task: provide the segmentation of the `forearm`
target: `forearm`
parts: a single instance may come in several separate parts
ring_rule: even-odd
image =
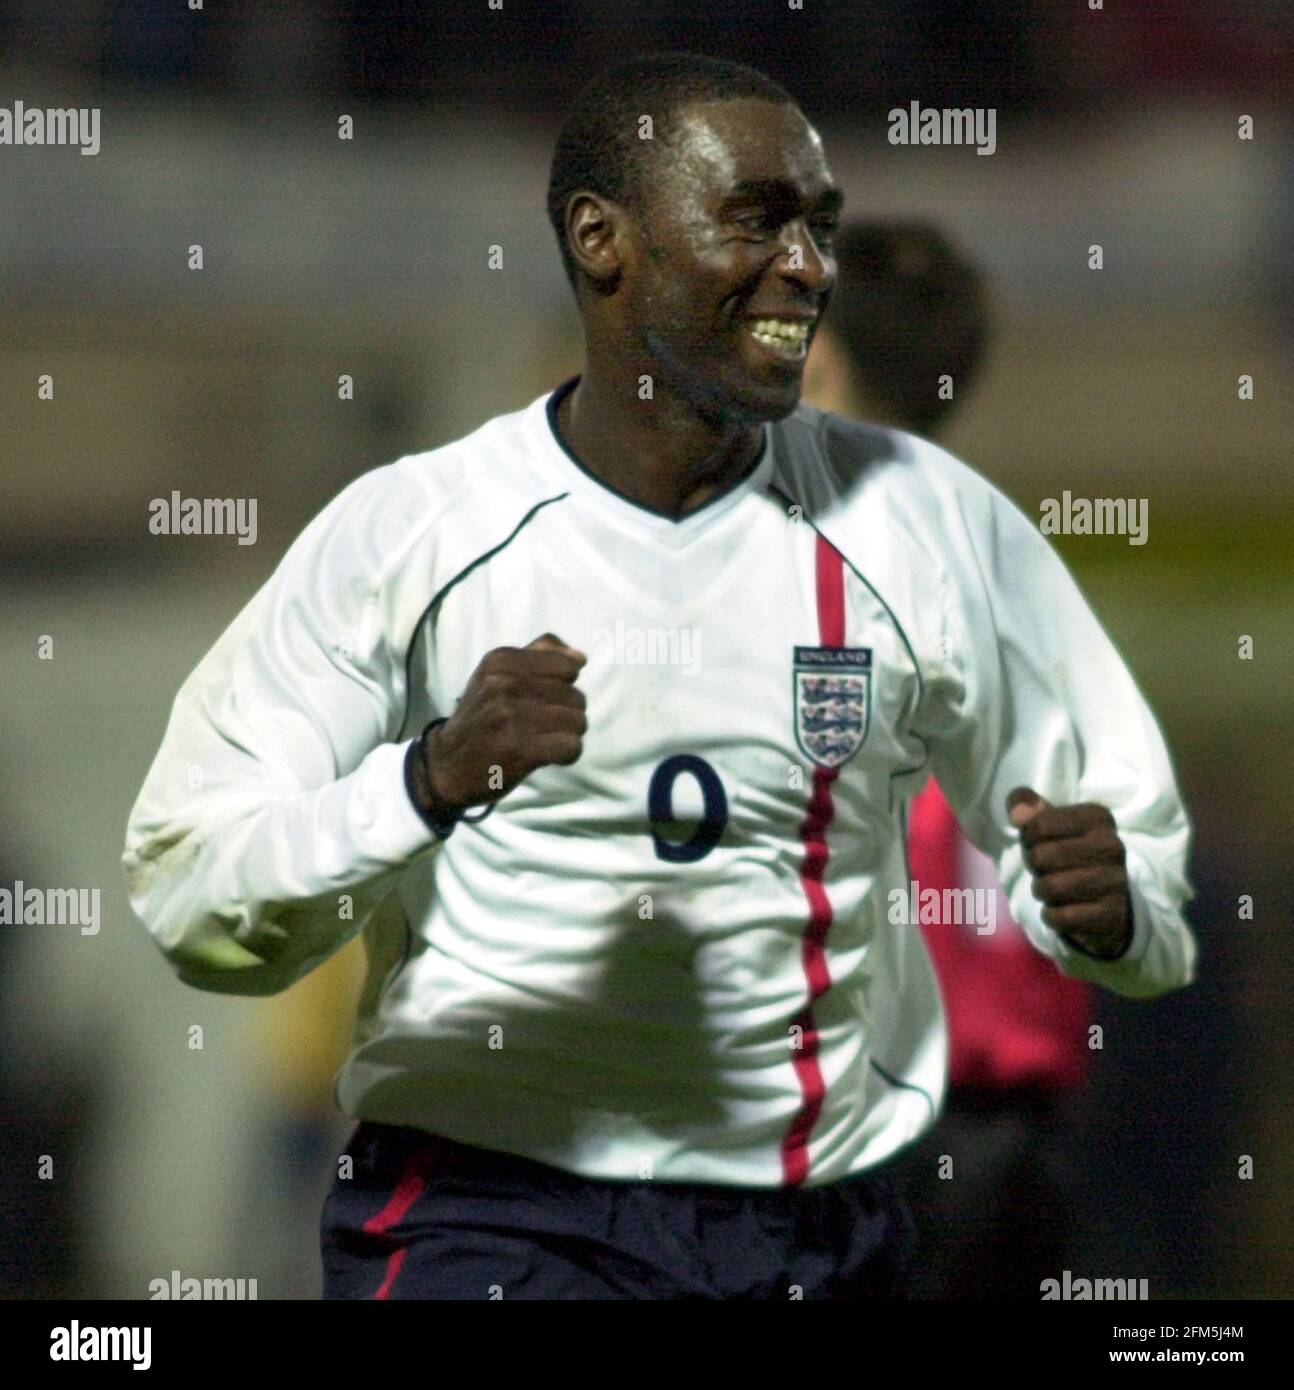
[[[172,805],[151,777],[132,816],[125,859],[131,903],[185,983],[222,992],[260,994],[282,990],[346,943],[360,928],[401,867],[438,843],[408,800],[402,775],[406,745],[384,744],[373,750],[352,773],[318,789],[263,799],[259,805],[244,793],[235,813],[228,794],[192,795]],[[167,781],[164,767],[157,772],[159,785]]]

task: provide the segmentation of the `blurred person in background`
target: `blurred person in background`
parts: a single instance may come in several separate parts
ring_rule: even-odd
[[[1038,1298],[1040,1282],[1066,1268],[1078,1203],[1073,1131],[1063,1102],[1088,1074],[1094,1001],[1091,986],[1062,974],[1032,947],[1010,914],[992,862],[969,842],[934,778],[912,802],[908,846],[911,876],[921,891],[972,888],[999,893],[995,930],[982,934],[976,923],[921,922],[940,985],[950,1035],[949,1090],[938,1127],[895,1160],[922,1238],[922,1294],[931,1298]],[[825,410],[931,437],[942,432],[982,365],[991,323],[981,272],[937,229],[925,221],[873,220],[849,224],[836,239],[838,282],[831,313],[818,334],[805,374],[805,399]],[[942,1155],[952,1157],[952,1174],[941,1172]]]

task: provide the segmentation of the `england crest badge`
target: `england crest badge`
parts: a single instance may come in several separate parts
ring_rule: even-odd
[[[865,742],[870,722],[871,704],[872,648],[795,647],[793,666],[795,732],[799,749],[817,765],[836,769],[853,757]]]

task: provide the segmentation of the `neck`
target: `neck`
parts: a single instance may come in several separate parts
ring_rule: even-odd
[[[587,366],[577,385],[558,405],[558,420],[567,443],[590,473],[635,502],[678,518],[700,507],[744,476],[758,455],[762,435],[761,427],[708,421],[699,417],[694,407],[659,392],[651,400],[640,400],[636,375],[618,381]]]

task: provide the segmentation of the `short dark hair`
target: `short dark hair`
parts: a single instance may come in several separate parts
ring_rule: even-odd
[[[572,194],[585,188],[640,212],[644,204],[648,162],[653,151],[668,143],[673,133],[672,118],[679,109],[694,102],[758,98],[782,105],[796,105],[786,89],[756,70],[740,64],[686,52],[664,52],[636,57],[600,73],[579,92],[563,123],[552,158],[547,199],[548,216],[559,243],[566,274],[574,289],[578,277],[565,233],[565,209]],[[639,139],[638,123],[644,114],[652,117],[652,140]]]
[[[905,428],[926,435],[945,422],[982,360],[989,333],[987,297],[981,272],[933,224],[921,221],[872,220],[845,225],[834,240],[838,277],[826,321],[844,349],[868,393],[893,410]],[[954,401],[939,398],[938,376],[951,374],[957,395]]]

